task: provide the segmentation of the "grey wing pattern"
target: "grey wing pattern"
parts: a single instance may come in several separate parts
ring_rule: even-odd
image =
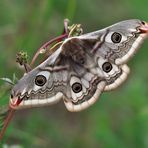
[[[86,63],[82,66],[86,67],[90,66],[89,67],[88,69],[92,72],[91,73],[98,75],[96,76],[103,78],[106,83],[106,87],[105,85],[104,91],[107,91],[112,90],[116,88],[123,83],[126,79],[130,71],[129,67],[125,64],[120,65],[116,65],[114,62],[107,58],[102,57],[98,52],[94,53],[94,50],[97,50],[96,47],[100,47],[101,48],[102,44],[100,41],[100,39],[94,39],[90,38],[89,40],[85,39],[74,38],[68,41],[65,45],[66,47],[66,44],[70,44],[71,46],[74,45],[68,50],[64,50],[66,51],[73,50],[70,52],[71,56],[74,57],[73,55],[77,55],[72,53],[72,51],[77,51],[73,49],[78,49],[78,56],[82,57],[81,58],[81,60],[77,60],[80,59],[80,58],[72,59],[76,61],[74,62],[83,61],[82,59],[83,59],[87,60],[85,61]],[[79,48],[83,49],[85,51],[81,56],[80,51],[80,49]],[[80,46],[78,47],[72,48],[75,46]],[[93,66],[90,65],[92,64]],[[99,45],[100,43],[101,45]]]
[[[64,98],[64,102],[66,106],[69,111],[79,111],[84,109],[88,107],[94,103],[99,97],[101,93],[104,89],[107,90],[113,89],[113,88],[122,82],[117,79],[123,74],[122,68],[115,65],[111,64],[111,70],[110,68],[104,71],[104,63],[107,63],[108,61],[97,54],[95,56],[92,50],[92,46],[97,42],[91,43],[87,42],[87,43],[77,38],[72,38],[67,41],[44,62],[34,69],[28,73],[16,84],[12,90],[11,99],[10,103],[11,107],[17,109],[25,107],[41,106],[44,105],[52,104],[58,101],[62,98]],[[118,80],[116,85],[113,85],[115,80]]]
[[[106,61],[109,63],[104,65],[106,67],[111,67],[111,66],[108,65],[112,65],[112,71],[106,73],[103,68],[101,72],[104,72],[104,76],[106,77],[107,82],[112,81],[112,83],[107,83],[107,85],[104,90],[106,91],[114,89],[124,82],[127,77],[128,73],[129,75],[130,70],[126,64],[128,60],[132,59],[131,58],[136,52],[143,41],[148,35],[146,32],[148,27],[147,23],[144,22],[139,20],[127,20],[115,24],[113,25],[98,31],[79,36],[78,38],[84,43],[82,44],[87,44],[92,45],[91,50],[94,55],[98,60],[98,65],[102,61]],[[120,71],[121,71],[120,74],[116,74],[115,70]],[[110,74],[113,72],[115,74]]]
[[[102,58],[99,54],[94,55],[93,51],[92,53],[94,47],[97,42],[95,41],[85,40],[85,41],[78,38],[72,38],[63,45],[64,50],[65,52],[63,53],[65,58],[63,59],[70,58],[68,61],[69,63],[71,60],[70,66],[71,70],[69,72],[70,76],[69,81],[70,79],[70,86],[68,87],[70,90],[66,92],[71,92],[70,96],[66,95],[67,99],[64,99],[65,104],[68,110],[73,111],[79,111],[84,109],[88,107],[94,103],[99,97],[102,91],[107,91],[115,88],[121,84],[126,78],[129,72],[129,70],[127,66],[126,65],[118,66],[112,63],[109,63],[107,59]],[[81,86],[79,92],[75,92],[73,89],[73,84],[77,84],[78,82],[80,86]],[[73,77],[71,72],[74,72]]]
[[[114,89],[123,83],[129,73],[129,67],[125,64],[132,56],[138,48],[139,45],[144,38],[146,34],[141,34],[139,28],[142,22],[138,20],[128,20],[130,21],[121,22],[99,31],[83,35],[77,37],[73,37],[66,39],[60,47],[45,61],[37,67],[28,73],[16,84],[12,90],[10,102],[10,106],[15,109],[24,107],[33,106],[38,106],[51,104],[56,102],[63,98],[66,106],[69,111],[80,111],[88,107],[96,102],[102,92]]]
[[[136,52],[143,41],[148,35],[148,34],[143,31],[144,26],[146,30],[148,25],[144,22],[136,19],[131,20],[128,20],[120,22],[108,27],[101,30],[95,32],[89,33],[85,35],[80,36],[81,39],[86,41],[91,39],[92,41],[95,40],[97,41],[96,47],[94,49],[94,54],[98,54],[99,55],[105,59],[107,59],[117,65],[119,65],[127,63],[127,61],[131,59],[131,58]]]
[[[21,108],[26,107],[38,106],[51,104],[58,101],[63,97],[66,106],[69,111],[79,111],[86,108],[94,103],[98,99],[106,84],[105,80],[96,73],[96,69],[97,65],[94,61],[93,54],[84,51],[86,47],[80,46],[81,42],[75,42],[71,41],[66,43],[61,47],[43,63],[28,73],[16,84],[12,90],[10,102],[10,107],[17,109]],[[71,53],[68,49],[70,45]]]

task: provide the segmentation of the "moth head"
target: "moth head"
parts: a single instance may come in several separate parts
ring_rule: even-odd
[[[102,35],[102,40],[104,40],[104,46],[103,48],[109,52],[113,52],[105,56],[111,60],[115,61],[115,64],[120,65],[126,63],[135,53],[139,47],[145,37],[146,38],[148,35],[148,23],[138,20],[126,20],[113,25],[103,30],[105,32],[103,36]]]
[[[38,69],[35,69],[23,76],[13,88],[11,92],[10,105],[12,108],[17,109],[27,107],[39,106],[48,104],[57,101],[55,100],[59,100],[59,97],[54,98],[56,94],[53,94],[49,93],[48,86],[51,87],[53,84],[52,79],[49,81],[47,80],[51,78],[51,73],[48,71],[41,71],[37,68]]]

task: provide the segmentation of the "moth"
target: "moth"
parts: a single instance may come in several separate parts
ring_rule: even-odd
[[[29,107],[41,106],[50,105],[59,101],[63,99],[65,105],[68,110],[72,112],[76,112],[81,111],[87,108],[95,103],[99,98],[102,92],[113,90],[122,84],[126,79],[129,74],[130,70],[127,63],[133,56],[136,53],[144,39],[148,36],[148,23],[138,20],[134,19],[132,20],[127,20],[119,22],[113,25],[103,29],[85,34],[77,35],[79,36],[66,37],[61,44],[49,57],[36,67],[24,75],[13,88],[11,92],[10,103],[10,107],[14,109],[19,109]]]

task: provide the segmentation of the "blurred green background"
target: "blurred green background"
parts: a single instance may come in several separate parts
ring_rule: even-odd
[[[129,63],[131,71],[128,81],[115,91],[104,93],[96,104],[84,111],[77,113],[72,113],[67,111],[62,101],[55,105],[47,107],[20,110],[15,113],[14,117],[6,131],[3,143],[9,145],[17,145],[22,148],[62,148],[120,148],[148,148],[148,64],[148,43],[146,40],[145,42],[140,50]],[[42,44],[50,39],[59,35],[63,29],[63,20],[68,17],[72,23],[81,23],[85,33],[86,32],[95,31],[119,21],[127,19],[136,18],[143,20],[148,21],[148,0],[64,0],[1,0],[0,3],[0,60],[0,77],[7,77],[12,78],[12,74],[15,73],[20,78],[23,73],[18,67],[15,61],[15,56],[18,51],[22,50],[27,51],[31,58],[35,52]],[[7,102],[9,99],[9,93],[3,93],[4,83],[0,82],[0,102]]]

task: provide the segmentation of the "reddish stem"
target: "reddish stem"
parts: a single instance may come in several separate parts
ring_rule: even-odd
[[[0,142],[2,140],[3,136],[10,121],[11,120],[15,110],[11,108],[9,108],[9,112],[7,117],[4,122],[4,125],[0,133]]]
[[[69,36],[68,35],[66,32],[65,34],[63,34],[47,42],[38,49],[33,58],[30,65],[32,66],[39,55],[41,50],[44,49],[45,49],[53,43],[56,42],[63,41],[61,40],[65,38]]]

